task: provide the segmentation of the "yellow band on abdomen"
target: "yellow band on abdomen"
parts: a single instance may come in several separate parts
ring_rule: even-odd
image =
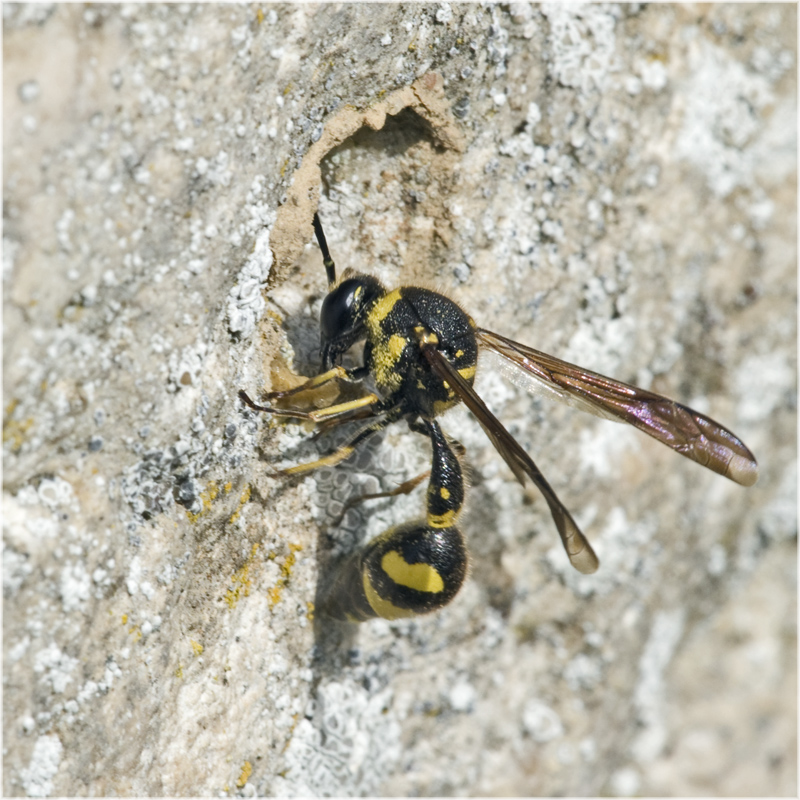
[[[440,515],[428,514],[427,523],[431,528],[442,529],[452,527],[455,522],[457,514],[456,510],[452,509]]]
[[[399,608],[379,595],[373,586],[367,570],[363,574],[363,584],[365,595],[370,606],[377,615],[385,619],[391,620],[396,619],[414,616],[418,613],[415,610]]]
[[[421,592],[432,593],[439,593],[444,590],[444,583],[439,573],[429,564],[421,563],[411,564],[407,563],[400,553],[394,549],[384,554],[381,561],[381,566],[384,571],[395,583]]]

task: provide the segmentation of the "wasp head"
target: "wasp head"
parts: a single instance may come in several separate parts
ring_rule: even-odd
[[[365,335],[365,327],[367,316],[372,305],[386,290],[375,277],[348,271],[344,273],[341,280],[323,300],[320,319],[321,337],[321,351],[324,369],[329,370],[342,354]]]

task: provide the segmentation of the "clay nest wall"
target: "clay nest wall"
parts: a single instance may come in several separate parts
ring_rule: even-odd
[[[4,5],[4,771],[6,795],[447,794],[796,794],[796,8],[790,5],[445,5]],[[361,504],[333,525],[350,495],[390,489],[425,469],[430,447],[401,422],[342,466],[295,480],[271,478],[270,471],[332,449],[338,431],[309,442],[310,427],[255,415],[236,396],[292,385],[319,369],[317,317],[327,285],[310,223],[318,207],[338,266],[375,273],[389,285],[417,282],[450,293],[484,326],[550,353],[689,403],[739,433],[760,460],[760,482],[744,490],[632,430],[529,395],[486,362],[476,383],[487,402],[526,448],[594,543],[603,565],[593,577],[569,569],[541,494],[518,484],[465,409],[454,409],[441,424],[466,447],[471,487],[462,525],[472,554],[469,578],[453,604],[429,618],[338,626],[314,614],[316,586],[334,558],[396,522],[420,515],[424,490]]]

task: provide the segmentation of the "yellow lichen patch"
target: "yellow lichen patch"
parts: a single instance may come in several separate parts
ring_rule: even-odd
[[[249,761],[245,761],[239,778],[236,783],[236,787],[240,789],[244,787],[252,773],[252,766]]]
[[[307,603],[307,612],[306,616],[309,621],[314,621],[315,605],[313,602],[309,601]]]
[[[123,625],[127,624],[128,620],[128,616],[127,614],[123,614],[121,617],[121,624]]]
[[[18,451],[21,448],[28,430],[32,427],[34,422],[33,418],[30,417],[24,420],[8,420],[3,426],[3,442],[11,442],[11,446],[14,451]]]
[[[273,309],[269,309],[265,312],[267,317],[275,321],[279,325],[283,325],[284,317]]]
[[[265,18],[264,12],[259,8],[258,10],[257,8],[256,16],[258,24],[264,23],[263,22]]]
[[[270,606],[274,606],[280,601],[283,590],[287,584],[296,561],[295,553],[303,549],[302,545],[298,544],[289,544],[290,552],[281,566],[281,576],[274,586],[267,590]],[[270,554],[273,558],[275,554]]]
[[[254,543],[252,547],[251,553],[244,565],[233,574],[231,581],[233,588],[227,590],[225,594],[224,599],[230,609],[235,608],[241,596],[249,596],[250,589],[252,582],[249,576],[249,571],[252,564],[258,547],[258,543]]]
[[[274,586],[267,590],[267,594],[269,601],[271,607],[276,605],[280,601],[284,585],[282,581],[280,581]]]
[[[223,487],[223,489],[225,493],[229,493],[231,491],[232,487],[232,483],[230,482],[226,482]]]
[[[190,643],[195,656],[199,656],[203,653],[204,649],[203,645],[198,642],[194,640],[190,640]]]
[[[287,580],[290,576],[296,560],[295,553],[303,549],[302,545],[298,544],[289,544],[290,552],[281,568],[282,574]]]
[[[210,509],[213,502],[219,494],[219,490],[216,481],[209,481],[205,490],[200,493],[200,498],[202,506],[201,510],[195,514],[187,509],[187,515],[193,524],[204,514]]]
[[[184,675],[183,674],[183,666],[184,665],[180,664],[179,665],[175,671],[175,677],[179,679],[183,679]]]
[[[251,488],[248,484],[243,491],[239,501],[237,509],[229,519],[229,523],[232,524],[236,522],[240,515],[242,507],[249,501],[251,494]]]
[[[141,631],[138,626],[134,626],[129,629],[128,633],[134,637],[134,641],[138,642],[138,641],[142,639],[142,635]]]

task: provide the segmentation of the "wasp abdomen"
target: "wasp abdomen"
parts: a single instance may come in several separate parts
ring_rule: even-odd
[[[335,618],[360,622],[376,616],[391,619],[413,616],[438,610],[451,601],[461,587],[466,574],[468,557],[463,536],[455,523],[464,501],[463,477],[459,461],[436,422],[426,422],[426,427],[433,445],[433,461],[427,495],[427,519],[402,524],[386,531],[346,560],[320,604],[320,611]]]
[[[462,534],[456,527],[434,528],[421,520],[397,526],[383,533],[343,564],[332,586],[320,603],[320,612],[340,620],[362,621],[375,617],[394,619],[413,616],[438,610],[451,601],[462,585],[467,570],[467,552]]]

